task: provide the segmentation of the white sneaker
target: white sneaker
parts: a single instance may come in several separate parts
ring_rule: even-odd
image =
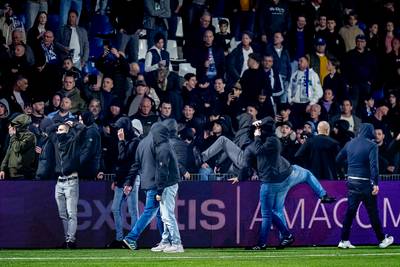
[[[338,244],[338,248],[347,249],[347,248],[352,249],[357,248],[351,244],[350,241],[346,240],[348,241],[343,241],[343,240]]]
[[[168,253],[183,253],[184,251],[184,249],[182,245],[174,245],[174,244],[164,249],[163,252]]]
[[[169,243],[160,243],[155,247],[151,248],[151,251],[156,252],[161,252],[163,251],[167,248],[171,246]]]
[[[393,244],[394,240],[393,236],[390,236],[386,235],[384,241],[383,239],[379,245],[379,248],[386,248],[392,244]]]

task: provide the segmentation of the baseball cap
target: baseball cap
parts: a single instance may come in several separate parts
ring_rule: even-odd
[[[321,46],[326,45],[326,41],[322,38],[317,38],[315,41],[315,45],[317,46]]]

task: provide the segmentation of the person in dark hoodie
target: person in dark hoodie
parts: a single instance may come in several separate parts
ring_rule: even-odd
[[[8,132],[10,136],[10,143],[0,168],[0,181],[6,178],[17,179],[31,179],[34,173],[33,166],[35,158],[35,152],[36,140],[35,135],[28,130],[28,128],[31,122],[31,118],[27,114],[22,114],[17,116],[13,119],[8,127]]]
[[[102,148],[101,147],[101,137],[100,132],[98,127],[95,123],[94,117],[92,113],[88,111],[83,113],[80,117],[79,122],[86,126],[84,141],[81,148],[80,159],[80,166],[79,175],[80,179],[85,180],[93,180],[99,172],[100,166]]]
[[[67,122],[50,126],[47,130],[48,136],[48,140],[39,159],[39,163],[38,170],[36,174],[37,179],[48,179],[48,177],[57,177],[57,183],[55,187],[55,197],[58,209],[59,216],[62,221],[64,231],[65,241],[63,245],[64,248],[75,249],[76,245],[77,218],[79,194],[79,186],[78,171],[80,167],[80,157],[83,138],[85,135],[85,127],[78,123],[74,123],[68,120]]]
[[[157,190],[156,200],[160,203],[160,211],[162,220],[164,224],[164,230],[161,240],[157,246],[150,249],[155,252],[160,251],[168,253],[181,253],[185,251],[182,245],[177,220],[174,214],[176,197],[178,192],[179,172],[178,161],[171,142],[169,140],[169,129],[160,123],[157,123],[152,130],[153,139],[155,151],[155,159],[156,163],[155,168],[155,175]]]
[[[122,206],[124,201],[126,200],[128,205],[128,210],[131,217],[131,225],[134,226],[139,216],[138,205],[138,197],[140,181],[140,177],[136,177],[131,193],[125,197],[123,191],[125,180],[131,166],[135,160],[135,155],[140,139],[138,131],[133,128],[131,121],[128,117],[120,117],[113,127],[117,129],[118,143],[118,158],[116,164],[116,175],[110,188],[115,192],[111,209],[113,213],[116,235],[115,239],[106,247],[111,248],[123,248],[123,227]]]
[[[163,225],[159,213],[159,203],[156,199],[157,191],[157,186],[155,176],[155,168],[156,164],[154,152],[155,151],[153,139],[152,130],[157,123],[152,126],[148,135],[139,142],[135,155],[135,161],[132,165],[125,180],[124,187],[124,191],[125,195],[129,195],[131,192],[139,174],[140,177],[141,189],[145,190],[146,200],[144,210],[134,226],[128,234],[124,237],[123,242],[132,250],[137,250],[137,241],[140,235],[151,221],[158,215],[157,225],[161,236],[163,232]]]
[[[379,242],[379,248],[385,248],[391,245],[394,241],[394,236],[384,235],[377,205],[377,196],[379,192],[378,179],[379,181],[378,154],[378,145],[372,140],[375,140],[374,126],[368,123],[362,123],[359,130],[358,136],[346,144],[344,148],[340,151],[336,158],[336,162],[340,164],[347,160],[347,168],[348,180],[347,184],[348,190],[348,206],[344,220],[340,243],[338,245],[339,248],[356,248],[349,241],[351,225],[355,217],[361,202],[363,202],[366,208],[374,231]]]
[[[272,222],[277,226],[283,238],[280,242],[280,247],[283,248],[293,243],[294,239],[293,235],[288,232],[283,211],[285,198],[289,190],[296,185],[302,183],[307,183],[321,200],[322,203],[331,203],[335,201],[335,198],[329,196],[315,177],[311,172],[296,165],[291,165],[285,158],[281,156],[281,145],[279,139],[274,135],[275,127],[273,119],[269,117],[261,121],[257,121],[252,124],[257,127],[254,133],[255,141],[245,149],[243,157],[244,162],[239,177],[235,177],[227,180],[234,184],[251,176],[253,172],[251,167],[253,158],[257,159],[257,165],[258,175],[262,183],[260,190],[260,196],[262,219],[262,226],[260,234],[259,244],[251,248],[253,250],[265,250],[269,230]],[[262,144],[262,138],[266,140]]]

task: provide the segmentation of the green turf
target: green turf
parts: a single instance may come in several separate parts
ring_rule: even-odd
[[[228,266],[232,267],[243,266],[337,266],[345,267],[363,266],[400,266],[400,246],[394,246],[383,250],[373,247],[361,247],[351,250],[340,250],[336,248],[329,247],[317,248],[290,248],[283,250],[268,249],[267,251],[262,251],[254,252],[241,249],[186,249],[185,253],[176,254],[154,253],[147,249],[143,249],[133,252],[126,250],[106,250],[90,249],[68,250],[0,250],[0,266],[114,266],[171,266],[175,267],[180,266],[205,266],[209,267],[218,266]]]

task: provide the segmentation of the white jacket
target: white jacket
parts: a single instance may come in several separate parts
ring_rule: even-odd
[[[291,77],[288,89],[288,103],[305,103],[316,104],[323,94],[321,83],[318,74],[312,69],[310,68],[304,71],[298,70],[293,73]],[[308,87],[306,83],[307,78],[308,73]]]

